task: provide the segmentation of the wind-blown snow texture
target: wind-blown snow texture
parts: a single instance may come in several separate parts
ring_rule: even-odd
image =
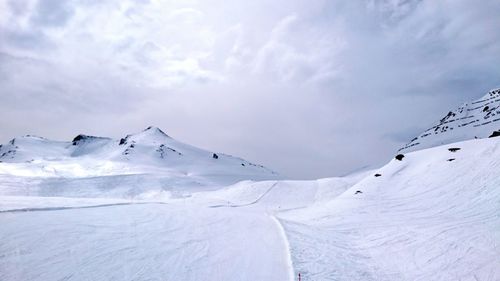
[[[500,138],[473,139],[479,130],[486,136],[491,127],[461,126],[449,116],[447,126],[456,126],[426,139],[412,148],[433,147],[408,153],[400,160],[394,160],[378,169],[344,177],[305,181],[278,180],[272,171],[237,158],[208,152],[177,142],[155,128],[118,140],[84,136],[77,137],[73,142],[55,142],[35,137],[18,138],[1,148],[0,181],[0,280],[296,280],[299,272],[304,280],[500,280]],[[438,146],[442,142],[448,143],[452,134],[462,141]],[[493,100],[480,103],[483,109],[497,101]]]

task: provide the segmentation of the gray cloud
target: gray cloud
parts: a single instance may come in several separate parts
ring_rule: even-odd
[[[445,112],[466,100],[478,97],[491,88],[500,86],[500,19],[496,16],[500,3],[496,0],[483,1],[479,4],[468,1],[382,0],[350,1],[221,1],[107,1],[77,0],[69,1],[0,1],[0,141],[4,142],[15,136],[30,133],[58,139],[68,139],[80,132],[118,137],[154,124],[180,140],[209,149],[238,155],[269,166],[292,178],[309,178],[339,175],[363,166],[381,165],[390,158],[401,144],[437,120]]]
[[[30,17],[31,24],[38,26],[47,26],[54,27],[63,26],[66,24],[73,14],[72,1],[46,0],[38,0],[35,6],[35,8]]]

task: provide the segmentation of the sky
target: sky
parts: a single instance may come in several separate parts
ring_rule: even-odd
[[[163,1],[147,0],[0,0],[0,144],[27,133],[58,140],[70,140],[79,133],[119,138],[154,124],[176,139],[208,150],[236,155],[271,168],[289,179],[305,179],[338,176],[363,168],[380,166],[392,158],[400,146],[432,125],[450,110],[469,100],[480,98],[490,89],[500,87],[500,0],[445,0],[441,1],[409,0],[300,0],[234,1],[212,0]]]

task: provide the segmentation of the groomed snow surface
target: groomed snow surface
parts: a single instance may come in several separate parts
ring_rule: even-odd
[[[233,158],[227,160],[233,171],[232,178],[222,178],[218,167],[204,170],[190,166],[178,159],[178,166],[147,170],[147,165],[135,166],[123,175],[119,169],[103,169],[101,175],[95,170],[89,175],[73,173],[75,165],[92,165],[77,159],[62,156],[62,151],[53,152],[62,160],[35,159],[33,164],[16,161],[0,163],[0,280],[245,280],[280,281],[297,280],[298,273],[307,280],[500,280],[500,137],[459,142],[406,154],[402,161],[394,160],[379,169],[345,177],[306,181],[288,181],[276,179],[238,181],[244,174]],[[249,175],[274,176],[266,170],[254,168]],[[181,174],[196,172],[198,184]],[[204,161],[212,161],[211,154],[201,152],[199,157],[209,156]],[[128,160],[120,159],[109,164],[114,167]],[[214,178],[200,171],[214,171]],[[452,153],[448,148],[461,148]],[[144,146],[144,151],[156,151]],[[65,152],[68,144],[61,144]],[[115,149],[118,144],[107,144]],[[137,138],[136,143],[145,143]]]

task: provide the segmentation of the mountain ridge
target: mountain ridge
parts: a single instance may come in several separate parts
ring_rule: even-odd
[[[204,150],[176,140],[157,127],[150,126],[143,131],[117,139],[79,134],[70,141],[54,141],[46,138],[30,135],[14,138],[6,144],[0,146],[0,162],[20,164],[26,170],[37,167],[45,172],[48,166],[55,169],[61,165],[67,168],[73,165],[80,166],[89,173],[99,176],[99,172],[94,168],[101,165],[114,166],[105,174],[140,173],[153,170],[159,173],[171,173],[185,175],[201,174],[210,177],[214,175],[233,177],[232,181],[253,179],[257,180],[274,179],[278,177],[277,173],[261,165],[253,163],[241,158],[221,153]],[[65,173],[65,176],[76,176],[70,173]]]
[[[496,136],[494,133],[500,130],[500,88],[496,88],[491,90],[479,99],[469,102],[463,104],[453,111],[450,111],[433,126],[411,140],[398,150],[398,152],[405,153],[446,144],[477,138],[484,138]]]

